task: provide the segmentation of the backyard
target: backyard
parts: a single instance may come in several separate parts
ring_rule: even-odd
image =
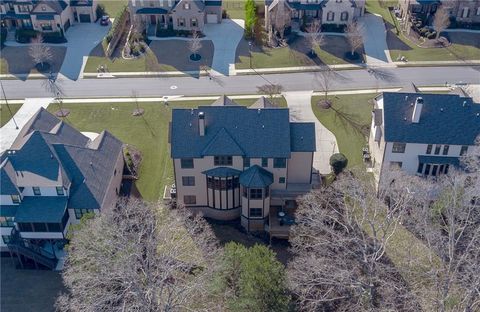
[[[189,57],[191,53],[188,49],[187,41],[173,40],[151,41],[149,48],[145,56],[130,60],[123,59],[120,54],[120,46],[112,58],[106,58],[101,43],[91,52],[84,70],[84,72],[91,73],[97,73],[97,68],[101,65],[106,65],[109,72],[137,72],[160,71],[199,71],[200,66],[205,65],[210,67],[212,63],[214,49],[211,40],[202,40],[202,47],[198,53],[203,57],[199,62],[191,61]]]
[[[370,102],[376,94],[358,94],[356,95],[348,95],[330,96],[329,98],[332,102],[331,108],[325,109],[318,105],[318,101],[325,97],[319,96],[312,97],[312,108],[319,121],[329,130],[335,135],[340,153],[342,153],[348,158],[348,167],[363,167],[362,148],[366,146],[368,133],[371,123],[371,115],[372,105]]]
[[[344,56],[351,50],[344,36],[333,36],[329,35],[325,37],[325,42],[321,49],[317,48],[315,50],[317,56],[312,58],[309,55],[310,50],[304,37],[298,36],[294,36],[289,42],[289,46],[278,48],[270,48],[254,45],[251,50],[252,68],[265,68],[284,67],[307,66],[321,65],[326,64],[331,65],[352,63]],[[249,44],[247,40],[241,40],[237,48],[236,57],[236,69],[246,69],[250,68],[250,57]],[[364,55],[362,46],[357,52],[361,55]],[[354,63],[361,63],[361,58]]]
[[[99,0],[98,3],[104,5],[106,13],[111,17],[114,18],[117,14],[124,6],[128,4],[128,0]]]
[[[168,126],[171,119],[171,108],[192,108],[201,105],[209,105],[214,101],[175,101],[166,106],[161,103],[142,103],[138,104],[146,111],[142,117],[133,117],[132,112],[136,106],[132,103],[111,104],[107,103],[89,104],[64,104],[63,106],[72,113],[64,120],[81,131],[101,132],[105,128],[125,143],[133,145],[141,151],[143,158],[139,174],[140,178],[136,183],[137,188],[144,199],[154,202],[163,196],[164,186],[173,183],[173,171],[168,142]],[[235,100],[238,104],[251,105],[256,99]],[[49,105],[48,110],[53,113],[58,110],[57,105]],[[280,106],[285,107],[286,103],[283,98],[278,101]]]
[[[9,104],[9,107],[6,106],[8,105],[2,104],[0,106],[0,127],[2,127],[11,119],[12,115],[16,115],[14,114],[19,110],[22,105],[20,104]]]

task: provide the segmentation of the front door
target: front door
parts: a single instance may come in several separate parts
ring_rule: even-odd
[[[157,20],[155,15],[150,15],[150,23],[152,24],[156,24],[156,22]]]

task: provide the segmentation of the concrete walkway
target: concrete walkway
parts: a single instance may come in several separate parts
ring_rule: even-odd
[[[379,66],[384,66],[392,61],[390,57],[388,46],[386,40],[386,35],[387,33],[382,16],[371,14],[366,14],[358,21],[363,30],[364,44],[364,48],[366,56],[366,62],[368,65]]]
[[[315,122],[316,138],[316,148],[317,150],[314,155],[313,167],[323,174],[327,174],[331,172],[329,161],[331,155],[338,152],[338,147],[335,136],[319,122],[314,113],[311,106],[311,100],[313,91],[304,91],[300,92],[286,92],[283,94],[290,109],[290,118],[292,121],[311,122]]]
[[[53,100],[53,98],[27,98],[21,107],[14,116],[14,118],[18,126],[18,129],[16,129],[13,119],[10,119],[0,130],[0,153],[10,148],[19,133],[22,128],[33,115],[37,112],[40,107],[46,108]]]

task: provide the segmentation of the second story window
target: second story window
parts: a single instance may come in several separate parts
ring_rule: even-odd
[[[246,168],[250,167],[250,158],[246,157],[244,158],[243,159],[243,167]]]
[[[273,167],[276,168],[286,168],[286,159],[284,158],[274,158],[274,162]]]
[[[14,225],[14,218],[12,217],[0,217],[0,226],[3,227],[13,227]]]
[[[214,165],[217,166],[232,166],[233,163],[232,156],[215,156],[214,159]]]
[[[11,199],[14,204],[19,204],[20,202],[20,196],[18,195],[11,195]]]
[[[468,146],[465,145],[461,147],[460,156],[466,155],[468,151]]]
[[[342,12],[341,15],[341,21],[347,21],[348,19],[348,12]]]
[[[250,189],[250,199],[262,199],[262,189]]]
[[[262,158],[262,167],[268,167],[268,158]]]
[[[449,145],[444,145],[443,151],[443,155],[448,155],[449,147]]]
[[[193,158],[182,158],[181,161],[181,168],[184,169],[190,169],[194,168],[194,162]]]
[[[441,145],[436,145],[434,153],[435,155],[439,155],[440,153]]]
[[[393,143],[392,152],[393,153],[403,153],[405,152],[406,144],[407,143]]]
[[[431,154],[433,146],[434,145],[430,144],[427,146],[426,154]]]
[[[182,177],[182,182],[183,186],[195,186],[195,177],[193,176],[184,176],[186,177]]]
[[[332,21],[334,20],[334,16],[335,16],[334,12],[331,11],[327,13],[327,21]]]
[[[41,192],[40,187],[32,187],[33,193],[35,196],[40,196],[41,194]]]
[[[56,191],[58,196],[64,196],[64,191],[63,187],[56,187]]]

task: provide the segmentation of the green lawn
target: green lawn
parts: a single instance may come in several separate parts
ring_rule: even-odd
[[[8,64],[8,63],[5,58],[1,57],[3,58],[0,58],[0,74],[7,74],[9,73]]]
[[[128,4],[128,0],[99,0],[98,2],[99,4],[103,4],[105,7],[106,12],[110,17],[114,18],[117,14],[124,6]]]
[[[159,103],[142,103],[138,104],[146,111],[143,117],[135,117],[131,115],[135,107],[133,103],[109,104],[64,104],[64,108],[69,109],[71,114],[65,120],[81,131],[101,132],[105,128],[125,143],[133,145],[141,151],[143,157],[138,180],[136,185],[141,195],[147,200],[156,202],[163,194],[164,186],[173,183],[173,169],[170,157],[170,150],[168,142],[168,125],[171,119],[171,108],[191,108],[200,105],[209,105],[214,101],[173,101],[169,106]],[[241,105],[251,105],[256,99],[234,100]],[[47,108],[51,112],[58,110],[58,106],[52,105]],[[278,99],[282,106],[286,106],[285,99]]]
[[[223,0],[222,4],[223,8],[227,13],[229,18],[232,19],[245,19],[245,0]],[[257,4],[257,6],[264,6],[264,0],[254,0]]]
[[[1,104],[0,107],[0,127],[3,127],[11,118],[13,113],[14,116],[15,114],[18,110],[19,110],[22,105],[20,104],[9,104],[10,108],[10,111],[8,108],[5,104]],[[11,109],[11,114],[10,112]]]
[[[252,68],[267,68],[284,67],[307,66],[321,65],[326,64],[330,65],[343,64],[348,64],[349,60],[345,58],[345,55],[350,49],[345,38],[340,36],[325,36],[325,43],[321,49],[315,49],[318,57],[312,58],[307,54],[311,51],[305,43],[305,38],[298,37],[288,44],[290,46],[279,48],[253,47],[251,53]],[[236,69],[246,69],[250,68],[250,52],[247,40],[242,40],[237,48],[236,65]],[[358,52],[363,55],[363,47]]]
[[[312,107],[315,114],[321,123],[335,135],[340,153],[343,153],[347,158],[349,167],[363,166],[362,150],[367,144],[367,135],[363,133],[359,130],[368,131],[371,124],[371,116],[372,104],[369,102],[376,94],[359,94],[357,95],[345,95],[330,97],[332,104],[332,108],[328,109],[324,109],[318,106],[317,102],[324,97],[316,96],[312,98]],[[360,128],[354,127],[347,119],[352,121],[360,126]],[[344,117],[340,117],[333,109],[341,112]]]

